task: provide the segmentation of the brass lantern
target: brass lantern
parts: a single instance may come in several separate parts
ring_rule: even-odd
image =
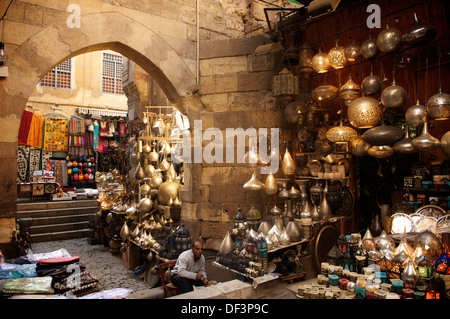
[[[300,49],[299,55],[299,59],[298,72],[301,74],[305,74],[305,77],[309,77],[308,76],[312,71],[313,73],[312,62],[313,56],[313,51],[310,44],[306,42],[305,42]]]
[[[326,53],[321,52],[320,48],[318,53],[312,57],[312,67],[315,72],[320,73],[327,73],[331,66],[329,61],[328,58],[328,54]]]
[[[360,97],[360,87],[353,80],[351,75],[349,75],[349,78],[345,84],[340,87],[339,91],[339,95],[341,99],[343,99],[345,105],[349,105],[352,101],[359,97]]]
[[[273,79],[273,96],[292,95],[299,95],[299,82],[298,77],[293,75],[287,68],[283,68]]]
[[[342,120],[339,126],[337,126],[333,127],[327,131],[326,136],[328,140],[337,144],[341,144],[346,143],[350,141],[358,136],[357,132],[352,128],[351,127],[342,125]]]
[[[450,94],[442,93],[441,87],[438,93],[430,97],[426,104],[427,112],[430,118],[437,120],[446,120],[450,118]]]
[[[353,43],[346,46],[345,49],[345,56],[348,61],[352,62],[356,60],[360,55],[360,46],[355,43],[355,40]]]
[[[336,46],[329,51],[328,55],[328,59],[330,63],[331,66],[335,69],[340,69],[344,67],[347,62],[347,60],[345,54],[345,49],[341,46],[339,46],[337,40],[336,42]]]
[[[380,106],[378,101],[373,98],[363,96],[352,101],[348,107],[347,113],[350,124],[355,127],[360,128],[370,128],[377,125],[381,122],[383,112],[383,108]]]

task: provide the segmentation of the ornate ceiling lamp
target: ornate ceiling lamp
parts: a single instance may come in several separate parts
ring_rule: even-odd
[[[392,156],[395,153],[393,148],[391,146],[387,145],[383,145],[379,146],[374,146],[370,147],[368,151],[368,155],[377,158],[384,158]]]
[[[360,87],[353,80],[351,75],[350,73],[349,78],[345,84],[340,87],[339,91],[339,95],[342,100],[343,98],[344,104],[348,106],[352,101],[361,96],[360,91]]]
[[[369,38],[362,43],[360,50],[361,54],[365,59],[369,59],[373,58],[378,54],[379,50],[377,44],[377,42],[374,38],[373,40],[370,34],[369,37]]]
[[[379,124],[381,121],[383,113],[383,109],[380,105],[378,101],[373,98],[364,96],[354,100],[350,103],[348,107],[347,114],[350,124],[355,127],[360,128],[370,128]]]
[[[402,41],[402,34],[399,30],[395,28],[391,28],[387,25],[385,30],[381,31],[377,38],[377,45],[380,51],[384,52],[385,53],[390,53],[396,51],[400,48]]]
[[[331,67],[330,63],[328,59],[328,54],[326,53],[321,52],[320,47],[319,49],[319,53],[313,56],[312,61],[312,67],[315,72],[320,73],[325,73],[329,71]]]
[[[435,149],[440,146],[440,142],[439,140],[428,133],[428,121],[426,120],[424,124],[423,129],[421,135],[417,137],[412,140],[412,144],[417,150],[422,151],[426,151]]]
[[[338,45],[338,40],[336,40],[336,46],[329,51],[328,55],[328,59],[330,63],[331,66],[335,69],[340,69],[344,67],[346,65],[347,61],[345,54],[345,50],[344,47]]]
[[[442,93],[441,87],[438,93],[430,97],[426,104],[427,112],[430,118],[437,120],[446,120],[450,119],[450,94]]]
[[[298,71],[300,74],[304,74],[307,79],[309,75],[309,74],[313,72],[312,64],[312,60],[314,55],[311,46],[308,42],[305,42],[300,49],[299,54],[299,60]]]
[[[341,119],[340,125],[332,128],[327,131],[326,135],[327,139],[334,143],[339,144],[344,144],[350,141],[358,136],[357,132],[351,127],[342,125],[342,120]]]
[[[345,55],[346,59],[350,62],[352,62],[356,61],[356,59],[360,57],[360,46],[353,41],[353,43],[345,47]]]
[[[420,104],[418,100],[417,100],[415,105],[409,107],[405,113],[405,120],[407,124],[414,127],[418,127],[423,125],[427,117],[427,110],[425,106]]]
[[[317,102],[329,101],[334,99],[338,97],[339,89],[336,87],[332,85],[323,85],[314,89],[311,93],[311,98]]]

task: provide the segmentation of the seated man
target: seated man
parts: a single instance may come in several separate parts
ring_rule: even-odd
[[[199,240],[195,240],[192,245],[192,249],[185,251],[180,254],[174,267],[171,273],[171,282],[178,287],[179,287],[182,293],[193,291],[193,285],[198,286],[207,285],[208,281],[205,269],[205,259],[202,254],[203,250],[203,243]]]

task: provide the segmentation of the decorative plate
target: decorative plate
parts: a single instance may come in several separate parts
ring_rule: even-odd
[[[446,211],[442,208],[438,206],[434,205],[426,205],[417,209],[415,213],[421,214],[425,216],[428,216],[433,217],[438,219],[443,216],[446,215]]]
[[[413,231],[413,223],[411,219],[408,215],[401,213],[397,213],[393,215],[392,216],[392,220],[391,233],[396,234],[401,234],[411,232]]]
[[[428,230],[434,233],[437,233],[437,219],[433,217],[425,216],[415,225],[415,231],[418,232],[422,232]]]

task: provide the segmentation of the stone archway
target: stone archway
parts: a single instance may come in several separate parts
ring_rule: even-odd
[[[28,99],[36,85],[44,74],[50,69],[59,63],[73,56],[87,52],[108,49],[121,53],[137,63],[156,81],[172,104],[183,113],[196,108],[199,103],[195,96],[191,94],[192,88],[196,83],[194,75],[180,56],[160,37],[147,27],[129,17],[117,12],[87,14],[82,17],[81,28],[69,28],[65,22],[54,24],[42,30],[27,40],[9,55],[7,62],[9,70],[9,77],[0,81],[0,160],[4,166],[0,172],[1,181],[0,186],[0,250],[14,252],[15,247],[14,238],[16,211],[17,190],[16,185],[17,163],[17,139],[21,116]]]

